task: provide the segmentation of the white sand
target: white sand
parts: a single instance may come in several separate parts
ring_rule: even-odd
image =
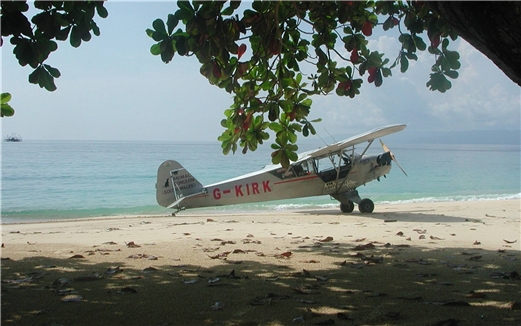
[[[176,216],[135,216],[2,225],[2,286],[2,324],[25,325],[49,323],[87,325],[103,319],[107,325],[124,323],[128,325],[281,325],[299,323],[301,317],[309,324],[319,323],[385,325],[440,325],[453,319],[461,321],[456,325],[519,325],[521,321],[520,300],[520,252],[521,202],[517,200],[379,205],[373,214],[342,214],[334,209],[310,211],[278,212],[232,215],[202,215],[195,210],[182,212]],[[72,310],[47,288],[55,279],[81,277],[95,272],[104,277],[100,280],[70,283],[84,298]],[[46,272],[45,277],[18,283],[36,272]],[[124,287],[131,287],[139,293],[125,295],[115,294]],[[126,271],[112,275],[103,273],[109,268],[119,267]],[[292,299],[265,299],[268,293],[287,296]],[[223,309],[213,310],[216,302],[222,302]],[[238,278],[226,278],[233,269]]]

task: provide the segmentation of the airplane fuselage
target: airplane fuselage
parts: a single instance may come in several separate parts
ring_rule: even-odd
[[[196,187],[193,182],[194,178],[190,173],[180,173],[173,182],[168,183],[170,187],[174,182],[179,186],[185,197],[182,203],[182,208],[191,208],[230,205],[253,202],[259,202],[304,197],[336,194],[349,191],[389,173],[391,168],[390,164],[381,165],[377,161],[378,155],[358,157],[359,161],[355,166],[345,166],[345,175],[337,178],[337,174],[343,173],[342,166],[323,170],[317,169],[315,159],[310,159],[302,165],[307,165],[303,171],[297,172],[293,164],[288,170],[278,166],[269,166],[259,171],[203,187],[198,193],[186,195],[187,191]],[[167,200],[162,205],[166,207],[171,204],[172,200]],[[166,194],[170,189],[165,189]]]

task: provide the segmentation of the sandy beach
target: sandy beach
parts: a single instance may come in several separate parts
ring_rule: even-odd
[[[520,200],[488,201],[378,205],[373,214],[342,214],[336,209],[309,211],[286,211],[231,215],[204,215],[195,210],[182,212],[176,216],[134,216],[2,225],[1,302],[2,325],[443,325],[521,325],[521,282],[520,227],[521,205]]]

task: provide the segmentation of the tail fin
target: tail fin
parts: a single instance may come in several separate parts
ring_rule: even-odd
[[[173,203],[186,196],[196,193],[200,193],[203,189],[203,185],[184,168],[178,162],[171,160],[167,160],[160,165],[158,169],[156,187],[156,197],[158,204],[164,207],[171,207]]]

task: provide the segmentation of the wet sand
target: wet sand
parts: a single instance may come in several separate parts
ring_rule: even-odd
[[[233,215],[204,215],[195,211],[185,211],[176,216],[142,216],[2,225],[2,318],[2,325],[386,325],[521,325],[520,200],[377,205],[374,213],[344,215],[334,209],[310,211],[273,212]]]

